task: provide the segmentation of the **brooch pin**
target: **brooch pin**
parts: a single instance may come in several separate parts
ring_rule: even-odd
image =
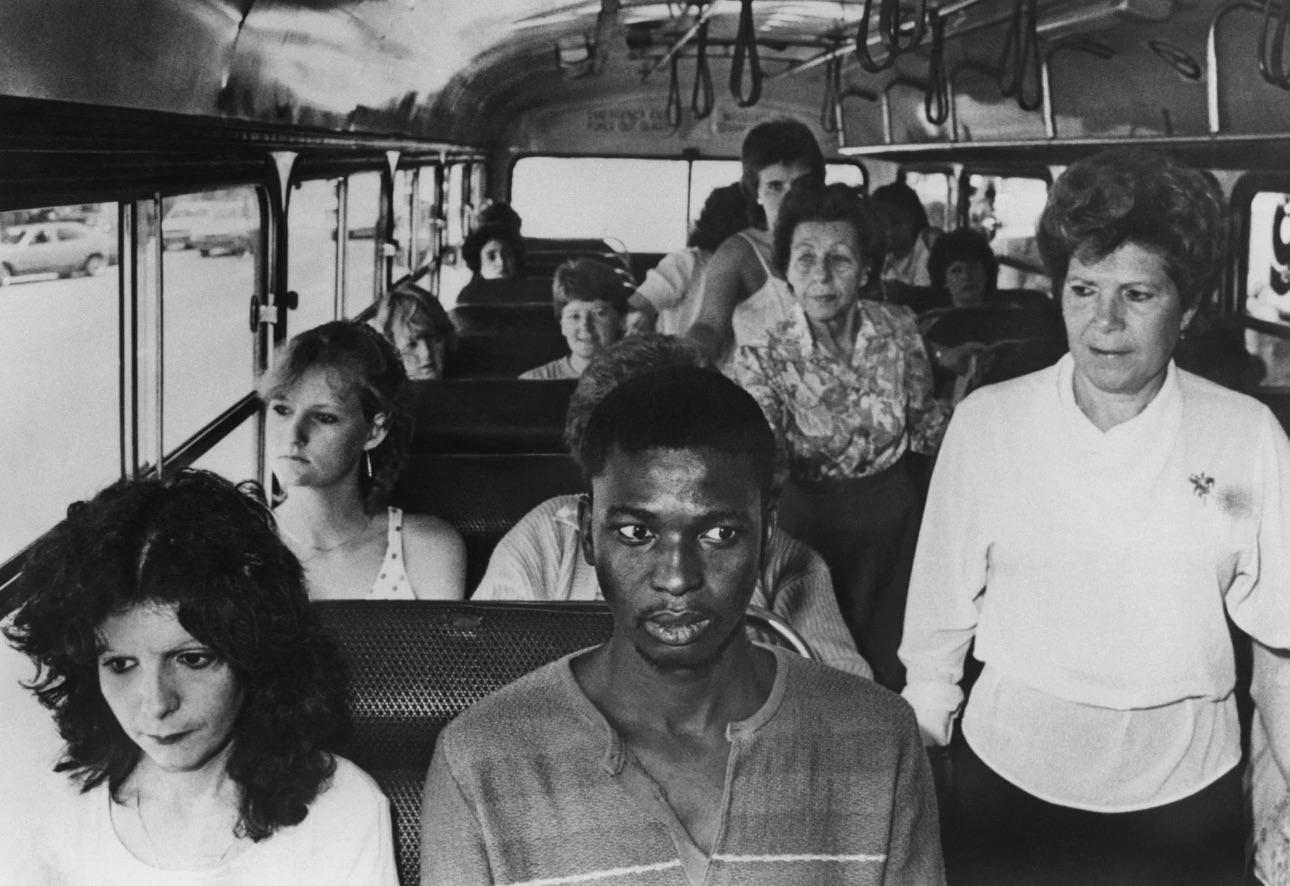
[[[1192,485],[1194,494],[1205,500],[1215,484],[1214,478],[1208,476],[1202,472],[1190,475],[1189,479]]]

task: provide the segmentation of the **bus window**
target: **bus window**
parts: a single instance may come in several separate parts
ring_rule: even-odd
[[[1037,224],[1047,199],[1048,185],[1043,178],[971,174],[967,178],[966,200],[968,225],[986,236],[1000,261],[998,285],[1002,289],[1034,289],[1047,292],[1052,287],[1037,249],[1035,237]]]
[[[1268,388],[1290,388],[1290,192],[1257,191],[1250,199],[1243,313],[1250,318],[1281,326],[1286,329],[1286,337],[1253,329],[1246,330],[1246,348],[1263,363],[1264,375],[1259,385]]]
[[[459,244],[464,240],[467,232],[464,214],[466,202],[465,195],[467,164],[459,162],[448,167],[448,181],[446,213],[448,243]]]
[[[381,195],[381,174],[377,172],[364,172],[351,175],[348,180],[347,218],[348,232],[346,245],[345,302],[347,312],[352,315],[367,307],[377,295],[375,255],[375,241]]]
[[[742,174],[742,164],[736,160],[697,160],[692,163],[691,194],[687,217],[691,223],[700,215],[707,197],[714,189],[739,182]]]
[[[687,233],[688,221],[686,197],[687,165],[685,161],[587,157],[567,158],[534,156],[518,159],[512,172],[511,203],[524,220],[525,237],[590,237],[622,242],[629,252],[667,252],[683,247]]]
[[[826,183],[832,184],[837,183],[867,191],[867,177],[864,167],[852,162],[831,162],[826,164]]]
[[[240,425],[194,462],[192,467],[210,470],[236,482],[256,478],[257,463],[258,459],[256,425],[255,421],[243,421]]]
[[[916,192],[927,213],[930,225],[945,230],[951,227],[952,212],[953,204],[951,200],[952,188],[951,174],[945,171],[902,170],[905,183]]]
[[[64,516],[69,501],[84,498],[121,475],[121,459],[118,417],[118,276],[117,203],[107,203],[0,212],[0,378],[0,464],[5,465],[4,507],[0,509],[0,563],[6,560]]]
[[[251,391],[254,379],[254,341],[246,322],[251,295],[262,295],[259,245],[262,225],[259,195],[254,187],[240,187],[175,197],[162,223],[163,238],[176,207],[205,204],[206,214],[188,227],[190,249],[165,251],[163,262],[163,388],[162,437],[164,450],[169,453],[207,424],[214,417]]]
[[[292,188],[288,211],[288,286],[299,294],[299,306],[288,315],[288,334],[292,335],[334,319],[336,315],[335,293],[336,216],[337,210],[336,179],[298,181]]]

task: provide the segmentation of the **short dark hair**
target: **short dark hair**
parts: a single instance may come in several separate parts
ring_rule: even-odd
[[[1227,244],[1227,223],[1223,195],[1213,180],[1204,173],[1183,165],[1165,154],[1135,146],[1107,150],[1072,164],[1054,184],[1037,228],[1037,244],[1058,292],[1063,288],[1071,257],[1079,253],[1099,260],[1129,241],[1160,253],[1168,273],[1178,290],[1184,308],[1196,307],[1214,289],[1222,272]]]
[[[773,234],[774,258],[778,269],[784,274],[787,270],[794,230],[804,222],[816,222],[842,221],[850,223],[855,231],[859,247],[868,264],[869,282],[875,283],[880,272],[886,249],[886,233],[870,201],[857,194],[854,189],[842,184],[824,185],[804,178],[795,183],[784,198]]]
[[[742,175],[741,184],[747,203],[747,220],[754,226],[764,226],[766,222],[765,212],[757,200],[760,171],[777,163],[788,164],[805,161],[809,168],[809,176],[822,184],[825,177],[824,157],[815,136],[807,126],[798,120],[783,118],[761,123],[753,127],[746,135],[741,150]]]
[[[940,236],[932,247],[928,260],[928,270],[932,287],[944,290],[946,272],[949,266],[957,262],[975,262],[981,265],[985,273],[986,295],[994,293],[997,287],[998,261],[985,236],[972,228],[959,228]]]
[[[522,218],[514,209],[508,201],[495,201],[477,211],[476,220],[478,225],[502,224],[512,227],[518,232],[522,227]]]
[[[238,832],[258,841],[301,821],[336,764],[326,749],[334,746],[347,726],[342,661],[316,623],[310,609],[301,564],[278,537],[271,513],[260,498],[207,471],[185,470],[170,478],[117,482],[88,502],[73,503],[64,519],[34,544],[16,584],[19,609],[4,633],[14,647],[28,655],[39,668],[30,688],[55,719],[66,746],[55,771],[69,772],[86,792],[106,781],[114,797],[139,762],[141,751],[121,727],[99,688],[98,658],[102,650],[101,626],[108,617],[144,605],[174,606],[183,629],[214,650],[231,669],[245,696],[235,723],[227,769],[240,789]]]
[[[461,248],[461,255],[467,266],[473,273],[479,274],[481,266],[481,252],[489,241],[500,241],[510,247],[515,262],[517,274],[521,272],[524,262],[524,240],[517,227],[507,224],[494,222],[482,225],[471,232],[465,239]]]
[[[746,226],[748,202],[741,184],[737,182],[713,189],[708,196],[687,241],[687,245],[709,252],[714,252],[723,242]]]
[[[385,415],[386,436],[379,445],[369,451],[372,468],[372,476],[361,475],[365,511],[370,514],[380,512],[402,470],[409,450],[412,427],[407,405],[407,377],[397,350],[381,333],[366,323],[351,321],[334,321],[304,331],[280,347],[274,366],[259,379],[256,392],[264,404],[290,388],[310,369],[321,368],[339,373],[355,388],[365,420],[371,423],[379,413]]]
[[[579,378],[568,405],[564,434],[564,441],[570,453],[576,457],[583,432],[593,410],[610,391],[629,379],[648,372],[674,366],[710,367],[711,363],[698,346],[687,339],[660,333],[647,333],[627,337],[602,350],[594,356]]]
[[[553,279],[553,307],[557,321],[561,318],[564,307],[572,301],[607,301],[621,317],[628,313],[630,292],[626,281],[611,265],[595,259],[583,258],[566,261],[556,268]]]
[[[393,344],[395,326],[402,323],[419,336],[443,341],[450,352],[456,345],[456,331],[445,309],[433,294],[412,283],[403,283],[385,292],[376,304],[372,323]]]
[[[898,181],[879,187],[873,191],[870,198],[884,212],[895,213],[908,219],[912,224],[916,236],[931,225],[925,209],[916,191],[903,181]]]
[[[578,446],[577,458],[588,491],[594,478],[603,474],[608,460],[614,452],[636,454],[655,449],[705,449],[750,459],[763,504],[771,502],[775,455],[775,440],[763,412],[750,394],[716,370],[687,366],[675,366],[646,373],[626,381],[610,391],[592,412]]]

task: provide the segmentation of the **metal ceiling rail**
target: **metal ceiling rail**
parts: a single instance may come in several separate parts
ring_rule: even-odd
[[[695,19],[690,28],[649,68],[645,72],[642,79],[646,80],[653,74],[669,63],[673,56],[697,36],[700,29],[712,16],[718,7],[729,0],[712,0],[703,9]]]

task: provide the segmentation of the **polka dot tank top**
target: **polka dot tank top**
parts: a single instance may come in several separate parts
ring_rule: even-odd
[[[378,574],[367,599],[416,599],[405,569],[402,526],[403,518],[402,509],[395,507],[388,507],[387,549]]]

